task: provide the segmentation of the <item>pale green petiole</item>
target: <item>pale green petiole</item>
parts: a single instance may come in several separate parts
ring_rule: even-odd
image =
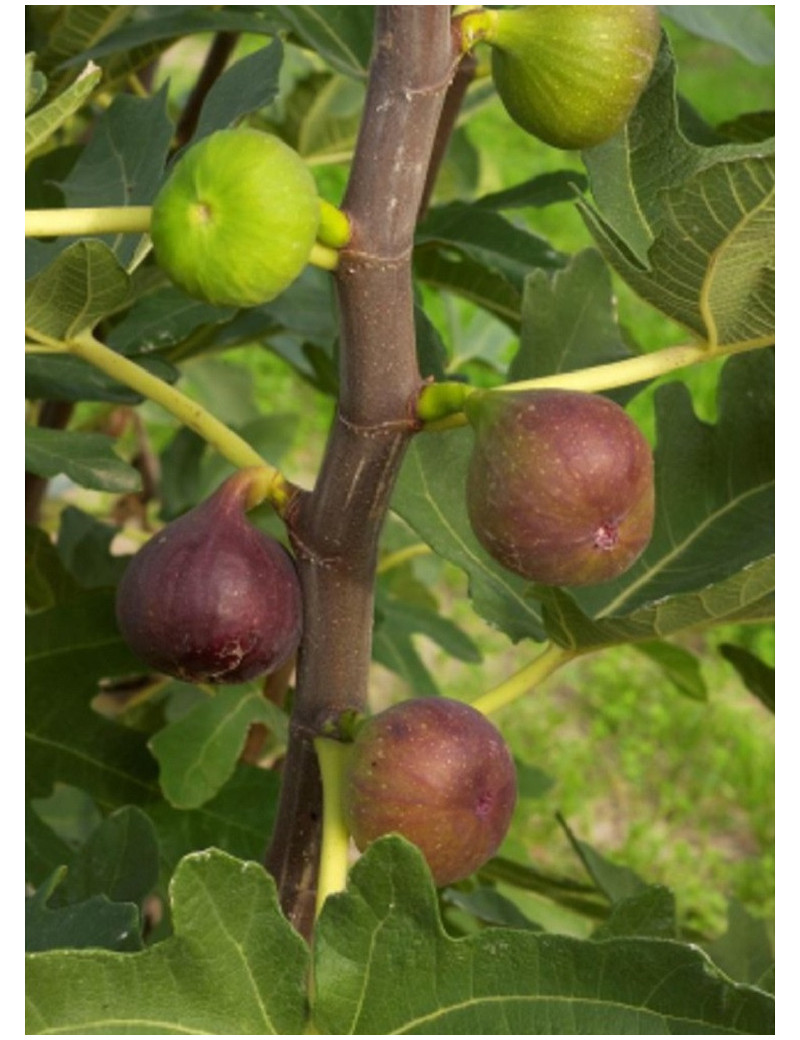
[[[343,815],[343,787],[344,769],[352,746],[324,737],[318,737],[314,741],[321,773],[323,792],[323,817],[320,861],[316,905],[317,916],[327,897],[345,889],[349,863],[349,834]]]
[[[256,468],[259,472],[248,497],[248,508],[266,499],[281,514],[294,490],[279,471],[267,463],[256,450],[226,425],[180,391],[129,359],[105,346],[87,332],[65,341],[50,339],[33,330],[25,330],[34,347],[60,353],[67,352],[86,361],[119,382],[159,405],[213,446],[219,453],[239,469]]]
[[[549,642],[535,659],[509,678],[471,702],[471,706],[486,716],[516,701],[536,687],[563,665],[576,656],[574,652]]]
[[[25,210],[25,237],[86,236],[132,233],[149,234],[152,206],[123,206],[114,207],[48,209]],[[309,258],[309,263],[326,271],[334,271],[338,264],[338,249],[347,244],[350,236],[350,225],[345,214],[327,202],[321,202],[320,240],[313,245]]]

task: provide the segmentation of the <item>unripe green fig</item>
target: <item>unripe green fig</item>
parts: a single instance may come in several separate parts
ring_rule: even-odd
[[[619,576],[633,564],[651,539],[654,515],[654,483],[652,453],[645,437],[623,409],[607,398],[582,392],[543,389],[518,392],[474,392],[467,400],[465,408],[476,435],[467,478],[467,506],[471,526],[484,548],[506,568],[530,580],[552,585],[580,586],[604,582]]]
[[[277,670],[297,650],[302,630],[302,602],[299,581],[293,561],[282,545],[250,524],[244,510],[250,482],[245,470],[228,479],[206,500],[165,527],[132,557],[118,588],[116,605],[119,628],[128,645],[152,668],[190,683],[239,683]]]
[[[191,147],[180,158],[156,197],[151,217],[151,235],[157,261],[175,283],[191,295],[217,305],[248,307],[269,301],[286,289],[304,270],[315,242],[320,219],[320,202],[313,177],[298,154],[279,139],[260,130],[244,129],[217,131]]]
[[[612,137],[623,127],[650,77],[661,40],[657,6],[572,5],[534,5],[485,13],[493,17],[484,38],[492,45],[492,76],[499,95],[510,116],[524,129],[550,145],[568,150],[590,148]]]
[[[437,885],[449,884],[472,874],[496,852],[508,830],[516,799],[516,776],[513,761],[501,734],[484,715],[462,702],[436,697],[404,701],[367,720],[357,733],[345,771],[343,801],[345,820],[358,848],[363,851],[372,841],[392,833],[401,835],[421,849]]]

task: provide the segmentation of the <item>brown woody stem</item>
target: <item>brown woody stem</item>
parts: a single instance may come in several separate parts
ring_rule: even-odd
[[[314,919],[322,813],[321,789],[313,739],[344,710],[364,711],[367,703],[378,539],[405,448],[416,429],[415,404],[421,383],[416,359],[411,268],[413,236],[444,97],[458,60],[451,43],[450,6],[377,6],[374,44],[367,95],[347,193],[342,207],[351,221],[352,241],[341,253],[336,277],[341,318],[340,401],[315,490],[294,500],[286,518],[299,565],[304,594],[305,631],[299,657],[297,685],[280,803],[267,865],[277,880],[284,910],[300,932],[309,937]]]

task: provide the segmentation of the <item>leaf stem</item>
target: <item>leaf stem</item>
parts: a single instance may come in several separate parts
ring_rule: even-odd
[[[403,548],[388,554],[381,559],[377,566],[376,571],[377,574],[383,574],[397,567],[410,560],[420,556],[429,554],[433,551],[427,544],[420,542]]]
[[[141,394],[162,407],[209,443],[237,468],[258,467],[262,472],[259,482],[264,498],[269,500],[278,513],[282,514],[295,489],[288,483],[280,472],[265,461],[256,450],[226,425],[180,391],[147,371],[139,365],[102,344],[88,332],[62,343],[28,328],[26,335],[50,350],[61,348],[84,360],[117,381]]]
[[[148,233],[150,228],[151,206],[119,206],[113,207],[45,209],[25,210],[25,237],[52,237],[64,235],[93,235],[127,233]]]
[[[323,816],[318,884],[316,898],[316,914],[320,912],[327,896],[345,890],[349,861],[349,833],[343,817],[342,784],[345,764],[350,751],[350,745],[319,736],[314,742],[321,773],[323,792]]]
[[[619,361],[507,384],[493,388],[492,393],[512,393],[535,389],[565,389],[588,392],[595,392],[652,380],[666,374],[688,366],[772,345],[775,337],[762,337],[751,341],[713,348],[703,344],[689,344],[670,347]],[[462,383],[441,382],[426,385],[420,393],[417,406],[417,416],[423,420],[425,430],[434,432],[466,424],[467,420],[460,406],[464,399],[478,388],[467,387]]]
[[[84,236],[129,233],[148,233],[150,229],[152,206],[130,206],[110,207],[85,208],[37,209],[25,210],[25,237],[54,237],[67,235]],[[350,226],[345,215],[330,204],[325,204],[323,211],[327,216],[321,231],[321,240],[312,246],[309,263],[327,271],[335,271],[339,262],[338,242],[346,242],[349,237]],[[339,215],[337,220],[333,218],[330,211]]]
[[[542,651],[534,660],[510,677],[472,702],[471,706],[482,713],[488,715],[517,700],[541,683],[563,665],[576,656],[575,652],[548,642]]]

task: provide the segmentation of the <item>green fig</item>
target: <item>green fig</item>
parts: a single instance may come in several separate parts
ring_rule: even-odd
[[[480,13],[489,20],[487,29],[481,35],[492,47],[492,78],[508,114],[525,130],[552,146],[570,150],[590,148],[614,136],[624,125],[651,76],[661,37],[657,6],[572,5],[533,5]]]
[[[474,392],[467,400],[465,408],[476,435],[467,478],[467,506],[471,526],[481,544],[504,567],[530,580],[552,585],[578,586],[601,583],[619,576],[633,564],[651,539],[654,515],[654,483],[652,453],[645,437],[623,409],[607,398],[582,392],[543,389],[518,392]]]
[[[437,886],[448,884],[470,875],[494,855],[507,833],[516,800],[517,789],[515,768],[504,738],[484,715],[462,702],[437,697],[406,700],[367,720],[357,733],[344,773],[343,804],[346,823],[358,848],[363,851],[372,841],[391,833],[398,834],[415,844],[423,852]]]
[[[253,527],[246,518],[245,503],[250,483],[245,470],[228,479],[212,496],[162,529],[133,556],[118,587],[116,608],[120,631],[131,648],[152,668],[191,683],[240,683],[277,670],[297,650],[302,630],[302,603],[300,585],[292,558],[279,542]]]
[[[157,261],[174,282],[190,294],[213,304],[246,307],[268,302],[286,289],[305,268],[316,240],[320,219],[320,203],[314,179],[298,154],[275,136],[252,129],[219,130],[189,148],[178,161],[156,197],[151,217],[151,235]]]

